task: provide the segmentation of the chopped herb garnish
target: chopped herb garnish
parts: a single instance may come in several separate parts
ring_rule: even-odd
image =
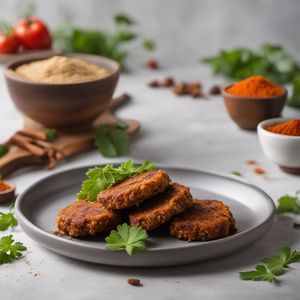
[[[147,248],[144,240],[148,237],[147,231],[143,229],[144,228],[131,226],[125,223],[121,225],[118,225],[117,230],[112,230],[109,236],[105,238],[106,244],[106,248],[110,250],[114,250],[125,249],[128,255],[132,255],[135,251],[143,251]]]
[[[0,242],[0,265],[3,264],[9,263],[16,259],[20,258],[22,256],[22,252],[27,250],[27,249],[23,244],[19,242],[15,242],[13,238],[13,235],[9,235],[1,237]]]
[[[279,255],[267,257],[260,260],[267,265],[259,265],[255,267],[255,270],[244,272],[240,272],[240,277],[242,280],[265,281],[272,282],[278,278],[276,277],[283,275],[290,264],[300,261],[300,252],[296,250],[292,250],[290,247],[284,246],[280,251]]]
[[[135,175],[141,173],[155,170],[156,168],[153,163],[148,161],[144,161],[142,165],[138,166],[135,165],[133,160],[128,160],[122,164],[118,167],[114,167],[111,163],[103,167],[96,167],[88,170],[86,174],[88,178],[82,182],[81,189],[77,196],[78,199],[88,200],[91,201],[95,201],[99,192],[108,188],[115,184]]]
[[[52,142],[57,138],[58,134],[56,130],[54,129],[46,129],[45,132],[46,136],[46,140],[49,142]]]
[[[16,227],[18,224],[17,220],[14,215],[13,210],[13,205],[12,205],[8,208],[10,208],[10,211],[7,213],[0,212],[0,231],[4,231],[11,227],[12,228]]]
[[[8,150],[9,150],[7,146],[2,144],[0,144],[0,158],[4,156],[6,153],[7,155]]]
[[[230,173],[231,175],[240,176],[241,178],[242,174],[240,172],[236,171],[231,171]]]
[[[96,131],[94,135],[95,145],[103,156],[108,157],[116,157],[125,155],[129,153],[129,137],[126,131],[120,128],[116,128],[111,130],[106,126],[100,126]]]
[[[143,48],[148,51],[152,51],[155,50],[156,46],[154,41],[152,40],[144,40],[142,44]]]
[[[299,214],[300,212],[300,208],[299,193],[296,193],[296,196],[292,196],[288,195],[283,196],[277,201],[279,201],[279,205],[277,209],[277,212],[278,214],[289,213]]]
[[[122,14],[118,14],[114,16],[114,23],[117,25],[125,25],[129,26],[135,24],[135,23],[132,18],[131,19],[128,15]]]

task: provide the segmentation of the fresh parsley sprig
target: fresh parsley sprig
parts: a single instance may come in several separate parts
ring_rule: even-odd
[[[294,196],[286,195],[279,198],[278,203],[279,201],[279,207],[278,205],[277,212],[278,214],[289,213],[299,214],[300,213],[300,209],[299,192],[296,192],[296,196]]]
[[[20,258],[22,256],[22,252],[26,251],[28,249],[20,242],[15,242],[12,235],[6,235],[8,236],[3,236],[0,240],[0,265],[3,264],[9,263],[16,259]]]
[[[278,255],[267,257],[260,260],[267,265],[259,265],[255,267],[255,270],[243,272],[240,272],[240,277],[242,280],[265,281],[272,282],[279,279],[276,277],[283,275],[290,264],[300,261],[300,251],[293,250],[289,247],[285,246],[280,251]]]
[[[133,160],[128,160],[122,164],[118,167],[114,167],[111,163],[103,167],[96,167],[88,170],[86,174],[88,178],[82,182],[81,189],[77,196],[78,199],[93,201],[95,201],[99,192],[110,187],[115,184],[135,175],[141,173],[155,170],[156,168],[154,164],[148,161],[144,161],[142,165],[138,166],[135,165]]]
[[[143,251],[147,248],[144,240],[148,237],[147,231],[140,227],[135,227],[131,226],[126,223],[122,224],[123,225],[118,225],[117,230],[112,230],[109,236],[105,238],[106,244],[106,248],[113,251],[121,249],[125,249],[128,255],[132,255],[135,251]]]
[[[6,213],[0,212],[0,231],[4,231],[11,227],[12,228],[16,227],[18,224],[17,220],[14,215],[13,210],[13,205],[10,205],[9,209],[10,209],[8,213]]]

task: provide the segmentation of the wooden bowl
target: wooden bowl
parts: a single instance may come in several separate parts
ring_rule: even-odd
[[[258,124],[264,120],[273,118],[280,117],[287,98],[287,91],[285,88],[283,94],[266,98],[260,97],[255,98],[251,97],[244,97],[236,96],[231,94],[226,91],[230,86],[228,86],[222,90],[222,94],[224,101],[224,103],[228,113],[232,119],[240,128],[248,130],[256,130]]]
[[[10,187],[8,189],[4,191],[0,191],[0,203],[3,202],[14,200],[15,196],[15,194],[16,186],[13,184],[7,181],[1,181]]]
[[[53,128],[64,131],[72,131],[91,126],[93,122],[101,113],[105,111],[112,96],[119,78],[120,66],[116,61],[96,55],[80,54],[64,54],[64,56],[78,58],[107,69],[111,72],[109,75],[100,79],[80,83],[62,84],[37,83],[28,81],[21,78],[13,71],[19,66],[23,64],[52,57],[48,55],[38,55],[34,58],[28,59],[23,59],[12,62],[7,65],[4,73],[9,93],[15,105],[23,114],[48,128]]]

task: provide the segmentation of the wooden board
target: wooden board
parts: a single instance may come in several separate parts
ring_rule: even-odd
[[[62,156],[61,160],[94,148],[94,143],[93,134],[96,128],[97,128],[101,125],[106,125],[112,127],[116,126],[116,118],[112,113],[121,106],[124,105],[126,101],[120,97],[111,101],[107,111],[102,114],[95,122],[91,128],[83,131],[70,133],[65,133],[59,132],[57,137],[51,144]],[[19,169],[27,166],[38,165],[50,166],[48,159],[34,155],[31,152],[16,145],[9,145],[9,152],[0,159],[0,174],[4,177]],[[128,126],[127,133],[131,136],[135,135],[140,130],[140,124],[138,121],[131,119],[124,119]],[[39,131],[44,130],[43,126],[28,118],[24,118],[24,129]]]

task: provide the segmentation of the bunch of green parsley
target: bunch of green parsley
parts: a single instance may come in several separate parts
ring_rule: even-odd
[[[16,259],[21,257],[22,256],[22,252],[27,250],[27,249],[23,244],[19,242],[15,242],[14,238],[13,240],[13,235],[9,234],[11,235],[4,236],[0,238],[0,265],[3,264],[9,263]],[[0,212],[0,231],[5,231],[9,229],[10,228],[15,228],[18,224],[13,212],[13,206],[10,206],[9,211],[10,212],[6,213]]]
[[[134,41],[140,41],[141,45],[145,50],[150,51],[155,50],[155,41],[147,39],[142,40],[134,29],[136,22],[128,16],[124,14],[118,14],[113,17],[114,29],[112,32],[108,32],[101,30],[96,30],[84,29],[79,27],[75,27],[69,24],[66,24],[57,29],[54,34],[54,40],[56,47],[64,52],[72,52],[94,54],[112,58],[119,62],[122,67],[124,67],[128,56],[128,46],[126,51],[125,46],[127,46]]]

